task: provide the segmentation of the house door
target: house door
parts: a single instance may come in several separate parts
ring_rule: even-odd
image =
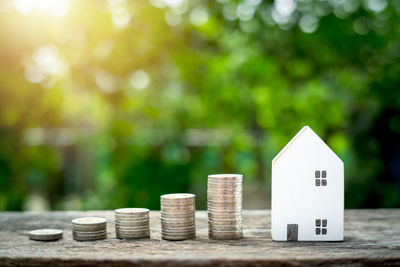
[[[288,224],[287,227],[287,241],[298,241],[298,224]]]

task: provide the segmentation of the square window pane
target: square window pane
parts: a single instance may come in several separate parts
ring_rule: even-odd
[[[315,181],[315,185],[318,186],[320,186],[320,179],[316,179]]]
[[[322,221],[322,225],[323,227],[327,227],[327,219],[323,219]]]
[[[320,219],[316,219],[315,222],[316,226],[320,227],[321,225],[321,220]]]
[[[321,231],[321,229],[320,228],[316,228],[316,235],[320,235]]]
[[[325,235],[327,234],[327,229],[325,228],[322,229],[322,234]]]
[[[320,180],[322,181],[322,186],[327,186],[327,180],[325,179]]]
[[[322,178],[326,178],[327,176],[327,171],[322,171]]]
[[[320,178],[321,174],[320,175],[320,171],[315,171],[315,178]]]

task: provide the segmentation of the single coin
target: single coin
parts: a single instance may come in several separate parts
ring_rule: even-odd
[[[164,240],[173,241],[181,241],[189,239],[194,239],[195,237],[196,236],[186,237],[174,237],[166,236],[162,236],[163,241]]]
[[[79,233],[86,234],[101,234],[106,232],[106,229],[96,230],[92,231],[82,230],[73,229],[73,233],[81,234]]]
[[[63,231],[58,229],[38,229],[29,232],[29,237],[31,240],[42,241],[53,241],[61,239],[63,236]]]
[[[87,225],[100,224],[104,224],[108,221],[106,219],[97,217],[82,217],[84,218],[80,218],[72,220],[72,223],[78,225]]]
[[[116,233],[116,238],[121,239],[141,239],[150,238],[150,233],[142,234],[134,235],[136,234],[126,234]]]
[[[186,193],[175,193],[173,194],[165,194],[161,196],[162,201],[163,200],[178,199],[190,199],[195,198],[195,196],[194,194]]]
[[[208,178],[225,179],[229,179],[233,178],[236,179],[238,177],[243,177],[243,175],[241,174],[211,174],[207,176],[209,177]]]
[[[104,236],[90,237],[81,237],[73,236],[73,239],[77,241],[93,241],[106,239],[107,237],[105,234]]]
[[[130,231],[124,230],[120,230],[115,232],[120,235],[135,236],[140,236],[149,235],[150,233],[150,231],[149,230],[143,231],[144,230],[140,231]]]
[[[138,214],[149,213],[149,209],[145,208],[120,208],[115,210],[115,213],[126,214]]]

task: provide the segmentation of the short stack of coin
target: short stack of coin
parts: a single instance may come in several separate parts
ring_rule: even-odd
[[[195,219],[195,194],[180,193],[178,194],[167,194],[161,196],[161,235],[163,239],[168,240],[182,240],[195,238],[196,234]]]
[[[215,174],[208,176],[207,202],[208,212],[209,238],[214,239],[238,239],[243,238],[242,209],[242,184],[243,176],[239,174]]]
[[[150,237],[149,218],[149,210],[144,208],[124,208],[120,209],[116,209],[114,212],[115,219],[116,237],[120,239],[135,239],[148,238]]]
[[[93,217],[85,217],[72,220],[72,225],[73,239],[79,241],[92,241],[99,240],[107,238],[107,233],[106,228],[107,220],[103,218]]]

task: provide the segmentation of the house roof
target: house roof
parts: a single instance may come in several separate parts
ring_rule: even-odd
[[[272,162],[273,165],[283,156],[285,152],[289,150],[294,143],[307,133],[309,133],[313,135],[321,141],[332,153],[334,155],[341,161],[341,160],[336,154],[312,129],[308,126],[304,126],[290,141],[275,157]]]

